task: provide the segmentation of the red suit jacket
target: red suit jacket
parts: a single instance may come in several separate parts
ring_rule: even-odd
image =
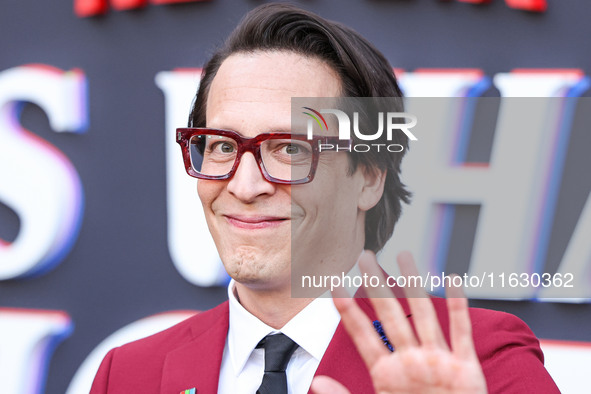
[[[90,394],[128,394],[132,393],[151,394],[178,394],[182,391],[195,388],[197,394],[208,394],[217,393],[219,374],[229,323],[228,303],[226,302],[213,309],[196,315],[162,332],[111,350],[104,359],[96,376]],[[489,393],[560,393],[543,365],[543,356],[537,339],[524,322],[510,314],[482,309],[470,308],[476,350],[486,378]],[[368,371],[343,325],[339,324],[315,375],[327,375],[343,383],[353,394],[374,392]],[[434,305],[444,333],[449,343],[449,325],[445,300],[433,299]],[[372,321],[378,319],[368,299],[357,299],[360,306]],[[400,300],[412,324],[412,317],[408,312],[408,303]]]

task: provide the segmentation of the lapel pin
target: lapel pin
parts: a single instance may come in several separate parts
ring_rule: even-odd
[[[180,394],[196,394],[196,388],[190,388],[192,389],[188,389],[180,392]]]

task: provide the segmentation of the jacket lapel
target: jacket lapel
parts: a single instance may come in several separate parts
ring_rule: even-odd
[[[193,338],[186,344],[168,353],[164,362],[162,380],[160,392],[164,394],[177,394],[186,390],[194,388],[196,394],[217,392],[219,376],[222,358],[228,331],[229,319],[228,303],[226,302],[207,312],[200,314],[191,327]]]
[[[161,394],[176,394],[194,388],[196,394],[207,394],[217,392],[221,363],[229,325],[229,312],[228,303],[226,302],[211,310],[202,313],[195,317],[191,327],[192,338],[184,345],[168,353],[164,362],[161,387]],[[373,393],[373,387],[368,371],[355,346],[343,325],[340,322],[314,376],[324,375],[331,377],[348,387],[351,392]],[[378,320],[368,298],[356,298],[358,304],[371,321]],[[408,317],[410,317],[408,305],[405,299],[398,298]],[[358,297],[364,294],[357,294]]]

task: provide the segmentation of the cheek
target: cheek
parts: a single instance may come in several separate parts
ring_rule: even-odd
[[[198,195],[205,209],[206,208],[211,208],[211,204],[217,197],[221,192],[224,182],[218,181],[199,180],[197,183],[197,189]]]

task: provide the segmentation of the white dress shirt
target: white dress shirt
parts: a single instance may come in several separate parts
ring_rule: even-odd
[[[264,348],[256,349],[257,344],[268,334],[282,332],[299,345],[291,358],[286,371],[289,394],[307,393],[315,373],[340,321],[340,316],[333,303],[332,298],[316,298],[279,330],[274,329],[261,321],[245,309],[236,298],[234,291],[234,280],[228,285],[229,309],[229,330],[222,359],[218,389],[218,394],[254,394],[260,385],[264,374]]]

